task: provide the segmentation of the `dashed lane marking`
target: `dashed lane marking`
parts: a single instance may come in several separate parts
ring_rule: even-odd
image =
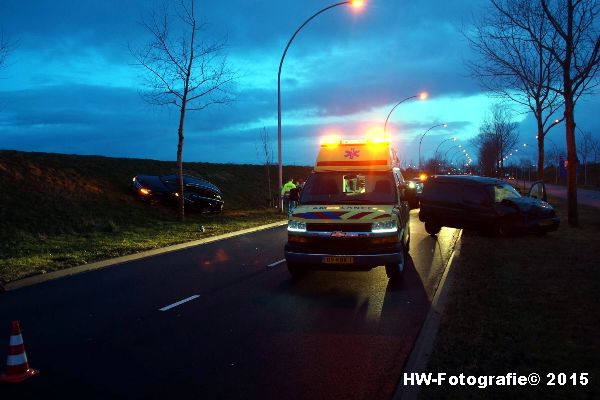
[[[285,259],[281,259],[281,260],[275,262],[268,265],[266,266],[269,267],[274,267],[280,264],[285,262],[286,261]]]
[[[197,295],[194,295],[189,297],[172,304],[171,304],[159,309],[159,311],[166,311],[173,308],[185,303],[193,300],[201,296]]]

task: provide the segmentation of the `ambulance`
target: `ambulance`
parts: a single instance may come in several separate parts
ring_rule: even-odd
[[[314,170],[308,178],[302,192],[298,206],[294,210],[288,222],[288,240],[284,250],[288,269],[293,278],[300,278],[310,269],[333,270],[369,270],[378,266],[385,266],[387,277],[391,280],[401,279],[410,242],[409,215],[409,203],[412,191],[408,190],[399,168],[399,160],[388,138],[380,136],[368,137],[363,140],[343,140],[336,135],[322,138]]]

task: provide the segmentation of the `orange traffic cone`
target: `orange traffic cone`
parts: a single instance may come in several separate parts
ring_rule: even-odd
[[[9,345],[6,370],[4,374],[0,375],[0,382],[17,383],[21,382],[33,376],[37,375],[40,371],[29,368],[29,366],[18,321],[12,321],[11,325]]]

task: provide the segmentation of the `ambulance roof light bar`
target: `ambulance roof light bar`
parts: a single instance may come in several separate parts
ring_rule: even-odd
[[[342,139],[340,135],[334,134],[329,134],[322,137],[321,136],[320,143],[321,146],[337,146],[341,144],[348,144],[352,145],[355,144],[389,144],[391,141],[390,135],[386,134],[378,132],[379,133],[368,133],[364,139]]]

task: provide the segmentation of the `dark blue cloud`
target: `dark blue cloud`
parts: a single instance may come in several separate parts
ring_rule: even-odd
[[[143,70],[134,67],[127,45],[138,46],[150,40],[140,23],[161,1],[133,0],[124,1],[66,0],[51,2],[40,0],[3,0],[0,4],[0,25],[17,46],[11,55],[8,67],[0,73],[0,148],[173,159],[176,145],[177,109],[152,107],[141,100]],[[312,163],[319,135],[332,126],[346,132],[355,132],[360,124],[382,124],[388,108],[400,99],[427,90],[433,99],[456,99],[480,94],[480,89],[466,74],[462,62],[472,54],[458,30],[482,7],[477,0],[434,1],[422,2],[367,0],[364,10],[356,13],[346,6],[336,7],[321,15],[302,30],[290,48],[282,72],[284,161],[300,164]],[[292,33],[305,19],[331,2],[316,0],[301,2],[270,0],[231,0],[226,3],[198,1],[200,18],[207,23],[202,38],[208,41],[227,39],[231,67],[238,72],[236,101],[228,105],[187,114],[185,156],[193,161],[257,162],[256,146],[263,126],[271,133],[275,147],[277,107],[276,78],[281,54]],[[447,110],[432,101],[415,107],[401,107],[390,121],[390,129],[399,133],[398,146],[407,159],[416,159],[418,135],[444,117],[454,131],[466,139],[476,133],[481,117],[468,108]],[[423,142],[423,153],[431,154],[443,137],[441,133],[432,131]],[[598,121],[582,112],[576,115],[592,130]]]

